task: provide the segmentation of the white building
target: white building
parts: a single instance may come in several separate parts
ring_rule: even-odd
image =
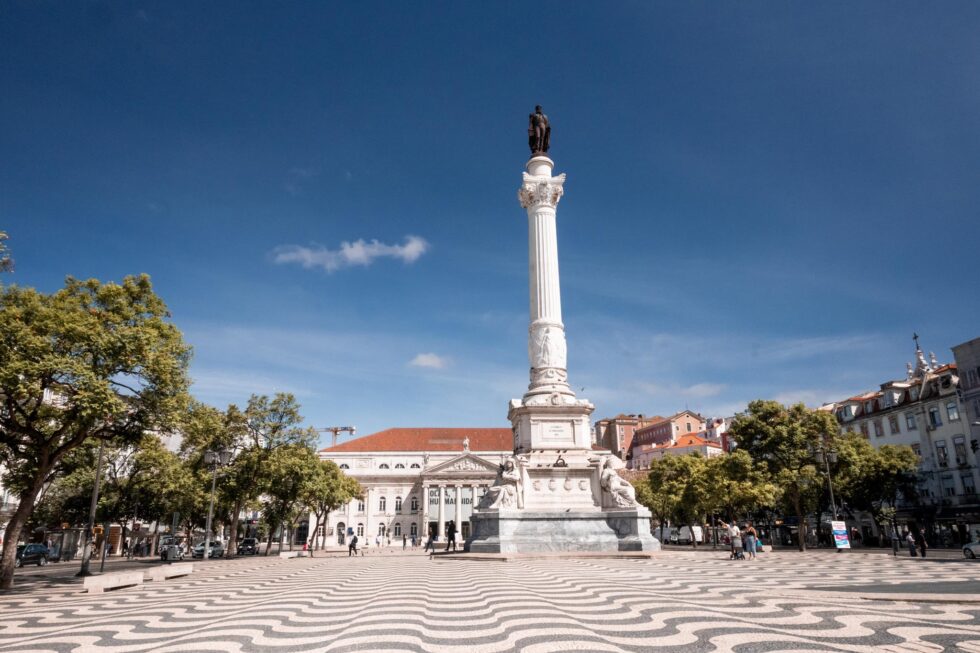
[[[963,417],[969,425],[966,426],[969,437],[970,450],[976,452],[980,446],[980,337],[952,347],[959,377],[959,390],[960,402],[963,409]]]
[[[954,542],[967,537],[980,527],[980,508],[976,489],[978,485],[978,456],[968,441],[969,423],[958,396],[959,377],[956,364],[940,364],[932,353],[929,362],[917,346],[915,366],[908,364],[905,378],[882,383],[878,388],[823,407],[836,415],[842,432],[859,432],[875,447],[890,444],[910,446],[920,458],[918,494],[919,505],[904,505],[900,513],[907,519],[936,526],[937,535],[948,536]]]
[[[364,496],[329,514],[325,530],[322,526],[317,538],[325,536],[327,545],[345,544],[350,533],[357,534],[361,544],[374,544],[377,535],[394,543],[414,536],[424,540],[430,531],[444,541],[449,522],[455,522],[459,544],[470,534],[469,518],[473,506],[492,484],[503,459],[513,453],[513,431],[509,428],[393,428],[320,450],[320,458],[334,461],[347,474],[357,479],[364,490]],[[296,539],[303,542],[308,536],[306,530],[301,527]],[[311,515],[309,524],[314,524],[315,516]]]
[[[667,456],[681,456],[693,453],[697,453],[706,458],[722,455],[723,451],[721,443],[701,437],[704,434],[685,434],[677,437],[676,441],[666,443],[659,445],[646,445],[634,449],[633,469],[640,470],[649,469],[651,462]]]

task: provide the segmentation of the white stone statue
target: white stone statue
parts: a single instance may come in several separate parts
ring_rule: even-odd
[[[618,507],[627,508],[632,508],[637,507],[635,495],[635,488],[627,481],[619,476],[616,470],[616,462],[618,459],[613,456],[606,456],[600,476],[600,485],[604,492],[608,493]]]
[[[463,450],[465,451],[469,451],[470,449],[470,440],[468,436],[465,436],[463,440]]]
[[[933,369],[934,370],[939,368],[940,366],[934,352],[930,352],[929,355],[930,359],[930,363]]]
[[[503,468],[499,471],[494,483],[483,497],[478,507],[482,509],[516,508],[523,509],[524,505],[524,496],[525,478],[524,464],[527,460],[520,456],[510,456],[505,462]]]

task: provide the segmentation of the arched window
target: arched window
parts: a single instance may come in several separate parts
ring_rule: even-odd
[[[420,469],[420,465],[417,463],[412,463],[410,467],[412,469]]]
[[[383,537],[385,534],[385,524],[379,524],[378,529],[378,535]]]
[[[402,534],[401,529],[401,524],[397,522],[394,525],[394,536],[399,538]]]
[[[417,524],[413,522],[410,527],[410,535],[414,538],[418,536],[418,528]]]
[[[356,533],[358,537],[363,537],[364,535],[364,524],[362,523],[358,523]]]
[[[383,469],[385,470],[389,469],[389,465],[387,463],[383,463],[379,465],[379,469]]]
[[[380,512],[384,512],[386,511],[387,503],[386,497],[381,496],[379,500],[379,510]]]
[[[340,469],[345,470],[349,469],[349,465],[345,463],[341,463],[339,466]]]
[[[357,507],[357,512],[362,513],[365,511],[365,504],[363,500],[358,500]]]
[[[402,510],[402,506],[403,502],[401,497],[400,496],[395,498],[395,511],[397,512],[401,512]]]
[[[413,512],[417,511],[419,506],[419,502],[418,497],[414,496],[411,499],[411,509]]]
[[[399,463],[395,465],[395,469],[404,469],[405,467],[405,465],[401,463]]]

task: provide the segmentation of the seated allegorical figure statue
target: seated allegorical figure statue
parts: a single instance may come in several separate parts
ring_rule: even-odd
[[[610,495],[616,505],[620,507],[627,508],[636,507],[635,488],[627,481],[618,475],[616,468],[616,462],[619,460],[613,456],[608,456],[604,462],[600,477],[600,485],[602,489]]]
[[[521,467],[522,459],[516,455],[508,458],[500,470],[494,483],[481,500],[479,505],[479,509],[514,508],[523,509],[524,505],[523,494],[523,471]]]

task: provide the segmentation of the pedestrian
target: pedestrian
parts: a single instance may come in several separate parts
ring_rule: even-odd
[[[375,539],[375,543],[380,552],[380,549],[382,540],[380,535],[377,535]]]
[[[358,539],[355,534],[349,541],[349,556],[356,556],[358,552],[357,547]]]
[[[430,550],[434,551],[434,543],[433,534],[431,530],[429,532],[429,536],[423,548],[423,552]]]
[[[926,540],[926,537],[924,529],[920,529],[918,539],[918,546],[920,553],[921,557],[926,558],[926,550],[928,547]]]
[[[899,537],[897,529],[893,528],[891,534],[891,541],[893,552],[893,556],[897,557],[899,548]]]
[[[726,528],[730,543],[731,553],[730,560],[744,558],[742,551],[742,536],[739,528],[736,523],[729,524],[723,521],[721,523],[724,528]]]
[[[314,544],[312,538],[304,545],[309,553],[309,557],[313,558],[314,556]]]
[[[452,546],[453,551],[457,551],[456,538],[456,526],[454,521],[450,521],[448,525],[447,532],[447,540],[446,551],[449,551],[450,546]]]
[[[910,557],[917,557],[916,548],[916,542],[914,537],[911,531],[908,531],[906,537],[906,542],[908,549]]]
[[[403,549],[404,551],[407,547],[407,536],[405,535],[403,535]]]
[[[745,549],[748,554],[750,559],[755,560],[756,558],[756,553],[757,531],[749,521],[746,531],[746,544]]]

